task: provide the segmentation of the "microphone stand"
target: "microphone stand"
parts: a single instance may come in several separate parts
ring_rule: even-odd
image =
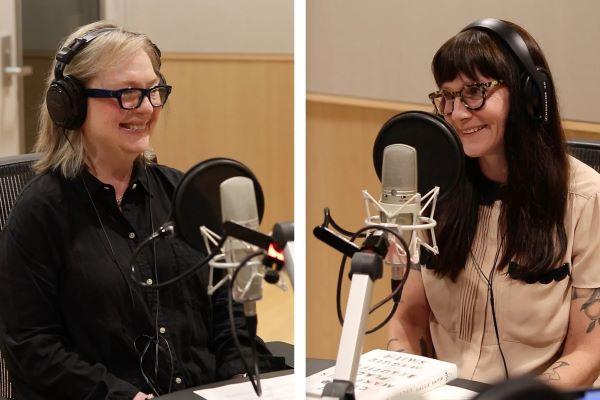
[[[381,278],[383,273],[383,259],[381,255],[368,251],[361,251],[353,254],[350,268],[351,284],[344,322],[337,355],[334,377],[333,381],[326,384],[322,394],[323,399],[355,400],[354,385],[358,369],[360,357],[362,351],[370,300],[371,302],[374,281]]]
[[[326,384],[321,397],[325,399],[355,400],[354,385],[356,379],[366,328],[366,321],[368,317],[374,282],[383,276],[383,258],[387,253],[389,243],[385,235],[374,234],[367,236],[361,248],[355,244],[336,235],[324,226],[318,226],[313,230],[314,236],[352,259],[350,269],[351,285],[338,351],[333,381]]]

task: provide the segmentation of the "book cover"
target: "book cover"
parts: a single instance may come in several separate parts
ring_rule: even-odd
[[[393,400],[405,394],[414,393],[424,393],[447,383],[457,377],[457,366],[454,364],[425,357],[405,353],[376,349],[361,355],[355,386],[355,392],[357,399],[379,400]],[[336,367],[332,367],[311,376],[307,380],[307,393],[312,396],[320,396],[326,383],[332,381]]]

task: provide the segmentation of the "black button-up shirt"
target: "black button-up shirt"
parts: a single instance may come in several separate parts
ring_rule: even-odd
[[[151,384],[160,393],[208,383],[244,372],[231,336],[227,311],[227,291],[222,289],[211,297],[207,296],[208,267],[176,284],[159,290],[138,287],[130,279],[129,259],[136,246],[156,228],[169,219],[172,194],[182,173],[160,165],[144,166],[136,162],[119,210],[113,186],[102,183],[86,170],[74,179],[66,179],[57,172],[49,172],[35,178],[23,191],[0,237],[0,324],[2,351],[8,363],[15,396],[19,399],[130,399],[139,391],[152,394]],[[139,280],[164,281],[187,269],[201,259],[202,255],[179,239],[156,240],[156,254],[149,245],[137,259],[136,270]],[[263,343],[258,340],[262,370],[284,368],[282,360],[269,355]],[[236,325],[244,325],[241,307],[236,305]],[[242,343],[249,345],[245,330],[241,334]]]

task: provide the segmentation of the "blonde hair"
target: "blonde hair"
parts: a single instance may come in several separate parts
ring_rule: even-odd
[[[160,72],[160,52],[146,35],[126,31],[119,27],[105,21],[98,21],[79,28],[70,35],[60,44],[59,49],[89,32],[105,28],[115,28],[100,35],[74,56],[70,63],[66,67],[64,73],[72,76],[84,85],[103,71],[142,50],[147,53],[157,75],[163,82],[164,78]],[[72,130],[65,130],[57,126],[51,119],[46,104],[45,94],[54,79],[54,71],[57,60],[54,60],[47,76],[43,100],[41,105],[37,140],[33,150],[41,153],[41,158],[35,163],[34,168],[37,173],[41,173],[51,170],[59,170],[64,177],[73,178],[80,172],[84,165],[85,159],[85,152],[80,129]],[[147,162],[154,159],[154,154],[150,149],[139,156]]]

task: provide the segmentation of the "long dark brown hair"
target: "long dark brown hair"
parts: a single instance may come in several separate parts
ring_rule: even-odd
[[[559,266],[566,252],[566,236],[564,220],[567,197],[569,172],[564,133],[561,123],[556,99],[553,94],[549,100],[549,121],[545,123],[534,119],[527,111],[532,105],[532,100],[525,97],[521,82],[524,69],[504,42],[492,33],[473,29],[461,32],[446,42],[435,55],[432,64],[433,75],[438,86],[453,80],[460,74],[476,81],[478,74],[489,78],[502,80],[509,90],[509,110],[505,126],[504,145],[508,168],[507,184],[501,188],[502,196],[499,230],[502,239],[503,247],[497,269],[501,270],[511,263],[511,277],[518,279],[529,279],[538,277]],[[478,223],[479,210],[484,195],[481,183],[482,177],[477,159],[466,157],[466,174],[454,192],[439,204],[438,225],[436,232],[440,253],[433,259],[438,276],[447,276],[454,280],[465,266],[474,241]],[[537,43],[525,30],[514,24],[507,22],[525,41],[535,64],[545,69],[552,81],[547,63]]]

